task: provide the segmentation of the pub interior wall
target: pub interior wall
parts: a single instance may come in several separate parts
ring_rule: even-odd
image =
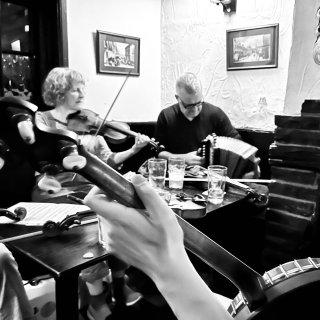
[[[301,86],[314,89],[319,81],[317,74],[317,67],[312,61],[312,49],[317,21],[314,12],[320,1],[316,0],[272,0],[265,1],[249,0],[237,0],[237,12],[230,14],[224,14],[221,5],[216,5],[207,0],[119,0],[115,1],[95,0],[67,0],[69,52],[69,66],[81,70],[89,79],[87,106],[100,114],[104,114],[113,101],[124,80],[124,75],[96,74],[95,31],[100,30],[137,37],[141,39],[140,65],[140,77],[130,77],[115,104],[108,118],[131,122],[155,121],[161,109],[175,102],[174,93],[174,82],[181,73],[188,71],[194,72],[201,78],[206,100],[221,107],[229,116],[236,127],[272,131],[274,127],[274,115],[285,112],[291,114],[298,112],[302,100],[315,95],[316,90],[298,91]],[[226,71],[226,30],[254,27],[279,23],[279,35],[278,68],[254,69]],[[267,105],[259,105],[260,98],[265,98]],[[307,50],[298,52],[302,42]],[[304,60],[303,55],[308,55]]]
[[[292,29],[295,0],[270,0],[266,1],[246,0],[237,0],[236,13],[224,14],[221,5],[214,4],[209,1],[178,0],[174,1],[163,0],[161,13],[162,31],[162,105],[169,106],[174,100],[174,82],[178,75],[186,71],[192,72],[198,75],[202,82],[206,100],[222,108],[229,116],[236,127],[241,128],[249,127],[264,130],[274,130],[274,114],[282,113],[284,106],[291,44],[292,40]],[[279,23],[279,45],[278,68],[240,70],[226,71],[226,30],[256,27]],[[267,106],[259,105],[260,98],[265,98]]]
[[[125,79],[125,75],[101,74],[96,72],[95,34],[97,30],[140,38],[140,76],[130,76],[118,97],[108,117],[109,120],[133,121],[147,121],[155,119],[160,111],[160,93],[161,65],[160,54],[161,50],[160,29],[160,0],[75,0],[67,0],[68,47],[69,55],[69,66],[82,72],[89,79],[87,90],[87,107],[104,116],[109,109]]]

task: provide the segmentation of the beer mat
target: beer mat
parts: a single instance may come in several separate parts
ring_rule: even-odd
[[[20,221],[15,221],[4,216],[0,216],[0,224],[16,224],[34,226],[41,226],[49,220],[56,222],[60,222],[68,216],[74,215],[78,213],[92,210],[87,206],[78,204],[52,203],[28,202],[20,202],[8,208],[8,210],[12,212],[18,207],[24,207],[27,211],[26,217]]]
[[[185,177],[203,178],[207,176],[207,169],[203,167],[198,165],[193,165],[195,166],[187,166],[185,169]]]
[[[203,209],[206,207],[197,204],[191,200],[183,201],[181,201],[174,197],[171,197],[171,199],[168,205],[169,205],[169,207],[173,209],[190,210],[196,210]]]

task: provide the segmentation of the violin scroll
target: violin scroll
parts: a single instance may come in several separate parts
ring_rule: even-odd
[[[64,231],[68,231],[71,226],[78,225],[82,224],[81,223],[77,215],[73,216],[68,216],[60,222],[56,222],[49,220],[43,225],[42,230],[44,234],[48,237],[55,237],[61,234],[63,230]]]
[[[159,145],[159,143],[153,138],[152,137],[150,141],[151,147],[151,148],[154,152],[157,157],[159,153],[163,151],[165,151],[165,147],[163,145]]]
[[[0,209],[0,216],[4,216],[12,220],[16,221],[20,221],[24,219],[26,217],[27,211],[24,207],[19,207],[15,208],[14,212],[9,211],[11,210],[4,209]]]
[[[72,228],[81,225],[81,219],[89,216],[92,215],[92,211],[88,211],[88,212],[79,213],[77,214],[68,216],[61,221],[59,222],[55,222],[51,220],[49,220],[43,225],[42,230],[45,236],[50,237],[54,237],[60,235],[63,231],[67,231]]]

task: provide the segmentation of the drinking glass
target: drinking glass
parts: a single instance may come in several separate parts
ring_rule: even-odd
[[[222,203],[224,198],[226,181],[227,171],[227,167],[219,165],[212,165],[208,167],[208,202],[210,202],[214,204],[220,204]]]
[[[183,189],[183,185],[185,172],[185,162],[184,158],[172,157],[173,158],[169,158],[168,166],[169,182],[169,188],[175,190],[181,190]]]
[[[165,159],[161,159],[153,158],[148,160],[149,184],[150,182],[151,186],[157,190],[163,190],[165,185],[165,180],[167,165],[167,160]]]

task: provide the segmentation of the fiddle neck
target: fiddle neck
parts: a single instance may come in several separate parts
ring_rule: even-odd
[[[103,125],[107,128],[109,128],[121,133],[122,133],[128,136],[134,137],[138,136],[138,133],[135,132],[130,130],[130,129],[123,128],[113,124],[112,122],[108,121]],[[115,120],[114,122],[116,122]]]

